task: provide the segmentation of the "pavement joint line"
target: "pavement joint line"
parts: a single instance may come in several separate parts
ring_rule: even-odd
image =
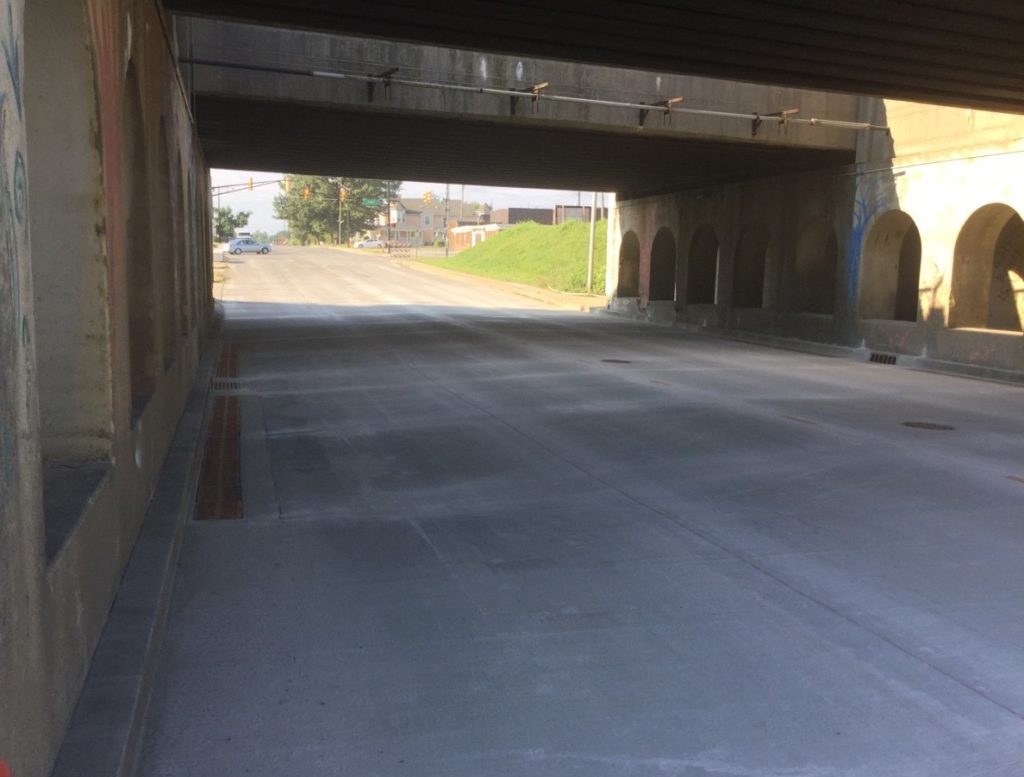
[[[1004,703],[888,637],[847,614],[825,600],[806,591],[715,536],[699,529],[680,517],[649,504],[625,490],[591,472],[581,465],[567,458],[532,435],[519,428],[509,421],[482,407],[444,383],[435,379],[414,364],[409,368],[419,372],[424,378],[468,405],[475,407],[486,415],[592,480],[614,491],[629,501],[653,514],[665,519],[751,568],[788,590],[883,643],[912,660],[917,662],[956,685],[1006,712],[1019,720],[1024,721],[1024,713]]]
[[[816,426],[821,426],[817,422],[795,416],[783,414],[781,417],[788,420],[807,425]]]
[[[1024,476],[1007,475],[1007,479],[1018,482],[1024,484]]]

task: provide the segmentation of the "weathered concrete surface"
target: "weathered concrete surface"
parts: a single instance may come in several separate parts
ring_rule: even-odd
[[[487,53],[190,19],[179,21],[177,28],[183,58],[236,66],[183,64],[183,73],[196,97],[198,123],[207,156],[212,166],[269,169],[424,180],[455,180],[481,184],[587,188],[609,191],[649,192],[852,162],[857,132],[840,128],[764,122],[754,138],[751,119],[650,111],[640,129],[640,109],[540,100],[535,106],[528,94],[518,97],[514,111],[509,96],[480,93],[481,88],[524,90],[548,82],[545,94],[647,104],[683,97],[681,108],[765,115],[796,107],[800,117],[855,121],[859,98],[847,95]],[[389,90],[377,83],[371,98],[364,80],[296,75],[294,71],[320,70],[357,76],[379,73],[397,67],[394,78],[464,87],[463,92],[394,83]]]
[[[860,118],[891,127],[891,136],[861,133],[856,164],[815,172],[645,198],[620,198],[609,225],[607,290],[618,293],[612,309],[635,316],[745,333],[752,332],[955,363],[988,372],[1024,372],[1024,186],[1024,117],[865,98]],[[649,304],[653,240],[663,228],[673,233],[676,247],[674,305]],[[692,276],[701,263],[698,236],[709,230],[717,240],[718,254],[712,254],[713,294],[697,305],[692,299]],[[634,261],[622,277],[639,274],[640,285],[619,284],[621,247],[625,238],[639,241],[639,265]],[[831,254],[822,237],[833,237]]]
[[[5,66],[0,68],[0,363],[0,761],[18,777],[42,777],[49,774],[155,486],[211,323],[208,179],[160,7],[148,0],[14,0],[0,8],[0,34]]]
[[[1024,759],[1024,674],[1021,669],[1024,526],[1020,519],[1024,393],[1004,386],[752,347],[616,319],[558,312],[393,266],[386,260],[307,249],[234,262],[227,290],[228,336],[241,343],[246,520],[189,526],[142,758],[141,775],[605,775],[1014,775]],[[901,421],[947,422],[955,431],[931,432],[906,428]]]
[[[434,2],[404,2],[398,7],[376,2],[339,8],[327,0],[295,0],[285,5],[247,0],[168,0],[163,4],[172,11],[301,29],[309,29],[465,48],[469,47],[560,60],[574,60],[613,66],[738,79],[1004,110],[1022,110],[1024,99],[1020,87],[1024,61],[1017,47],[1024,33],[1020,8],[1000,0],[978,0],[967,6],[935,1],[895,6],[896,16],[875,5],[853,6],[795,0],[767,3],[723,4],[714,0],[698,0],[662,5],[619,3],[600,7],[493,2],[485,6],[466,0],[454,0],[440,10]]]

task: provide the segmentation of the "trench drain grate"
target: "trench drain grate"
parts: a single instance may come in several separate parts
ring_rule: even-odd
[[[212,391],[218,394],[238,394],[241,390],[241,386],[239,380],[228,378],[214,378],[211,383],[211,387]]]

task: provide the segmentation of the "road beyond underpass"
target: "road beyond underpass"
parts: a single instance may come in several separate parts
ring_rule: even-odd
[[[331,249],[285,249],[232,261],[224,289],[225,339],[240,350],[242,520],[192,521],[187,529],[139,765],[143,777],[267,776],[498,777],[553,775],[808,776],[1020,775],[1024,744],[1024,391],[1010,386],[751,346],[603,316],[564,312],[490,286],[417,272],[385,257]]]

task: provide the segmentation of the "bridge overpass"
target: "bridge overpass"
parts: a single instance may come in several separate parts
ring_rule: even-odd
[[[642,71],[192,19],[179,20],[177,29],[187,88],[193,96],[198,133],[209,165],[241,169],[270,168],[283,170],[529,187],[572,188],[629,193],[653,193],[852,163],[859,132],[886,132],[858,120],[859,98],[846,95]]]
[[[848,356],[1017,379],[1022,369],[1023,120],[978,108],[1024,109],[1022,12],[1014,2],[863,2],[853,6],[804,0],[554,5],[529,2],[381,2],[268,4],[238,0],[3,0],[0,79],[0,626],[0,760],[19,777],[44,777],[54,763],[105,626],[128,626],[131,637],[158,643],[167,601],[166,576],[148,572],[173,570],[184,519],[193,504],[188,490],[204,398],[217,322],[211,292],[209,165],[283,167],[298,171],[447,178],[456,170],[464,180],[613,189],[621,195],[610,229],[609,289],[619,314]],[[123,691],[144,703],[152,667],[142,652],[92,662],[111,697],[90,697],[80,710],[125,711]],[[365,51],[385,52],[382,70],[399,67],[388,95],[378,69],[373,102],[365,80],[355,85],[292,71],[330,69],[334,46],[358,51],[349,62],[362,68]],[[545,79],[571,96],[626,104],[554,103],[506,94],[475,95],[413,86],[421,66],[444,84],[530,89]],[[129,726],[121,740],[88,726],[70,738],[103,743],[121,773],[129,772],[139,732]],[[889,127],[892,133],[774,123],[770,114],[791,108],[813,115]],[[218,50],[216,34],[227,26],[244,41],[267,41],[259,49]],[[117,613],[155,615],[147,623],[107,616],[123,579],[135,582]],[[689,108],[747,115],[738,117],[686,114]],[[414,153],[421,142],[440,155],[430,160]],[[681,95],[670,116],[656,104]],[[936,100],[942,109],[891,99]],[[1005,460],[1020,458],[1011,442]]]
[[[439,10],[434,2],[396,0],[349,2],[340,7],[328,0],[302,0],[285,4],[235,0],[168,0],[167,7],[178,13],[261,23],[273,28],[306,29],[466,49],[748,81],[999,110],[1023,109],[1024,56],[1018,43],[1024,38],[1024,8],[1005,0],[981,0],[967,4],[951,0],[843,3],[793,0],[765,3],[754,0],[690,0],[636,3],[614,1],[556,6],[535,0],[454,0]]]

